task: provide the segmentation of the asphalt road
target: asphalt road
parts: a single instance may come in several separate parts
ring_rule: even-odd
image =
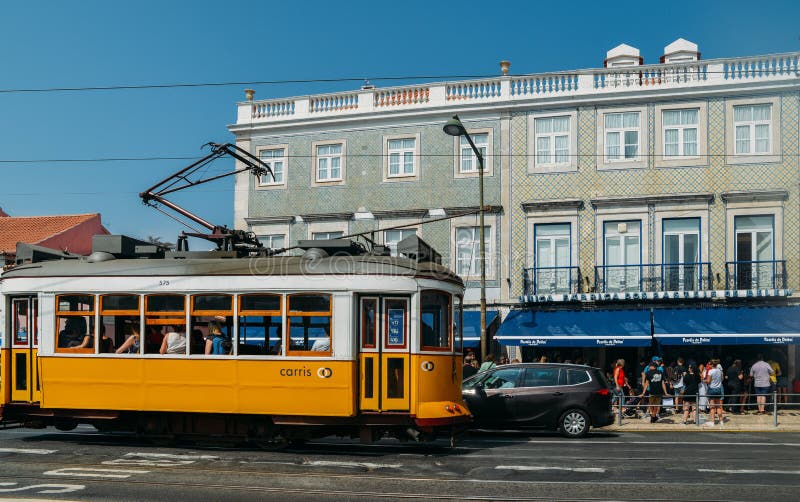
[[[429,445],[401,444],[390,439],[371,445],[332,438],[277,452],[213,442],[162,446],[125,436],[103,435],[83,426],[72,432],[21,429],[0,431],[0,497],[30,500],[299,500],[669,500],[794,500],[800,488],[800,433],[594,433],[582,440],[565,440],[554,434],[472,433],[453,449],[443,442]]]

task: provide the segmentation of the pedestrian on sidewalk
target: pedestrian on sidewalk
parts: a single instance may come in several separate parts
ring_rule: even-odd
[[[682,413],[682,397],[685,391],[685,386],[683,378],[686,372],[686,368],[684,364],[684,360],[682,357],[678,357],[677,362],[670,367],[670,385],[671,385],[674,397],[674,405],[676,413]]]
[[[650,422],[654,423],[658,420],[662,401],[664,395],[668,395],[665,373],[658,369],[658,365],[661,360],[660,356],[653,356],[649,368],[644,375],[644,381],[646,390],[649,394],[649,404],[648,408],[650,416]],[[641,396],[644,397],[644,391]]]
[[[770,390],[770,376],[775,373],[771,366],[765,362],[763,354],[757,354],[758,361],[750,368],[750,374],[754,381],[754,385],[757,401],[759,414],[766,414],[765,408],[766,398]]]
[[[740,402],[742,392],[744,385],[744,373],[742,370],[742,363],[741,359],[736,359],[728,369],[725,376],[727,385],[726,399],[728,406],[728,411],[735,413],[740,413],[740,410],[737,410],[735,405]]]
[[[698,395],[698,402],[697,404],[700,411],[707,412],[708,410],[708,399],[707,394],[708,386],[706,381],[708,369],[708,364],[700,364],[698,368],[699,372],[698,375],[700,380],[699,384]]]
[[[700,381],[696,365],[690,363],[683,377],[684,384],[683,405],[683,424],[695,423],[699,418],[699,412],[697,406],[697,396],[699,389],[699,383]]]
[[[613,391],[618,404],[618,413],[622,413],[622,409],[626,394],[625,389],[630,387],[624,370],[625,363],[624,359],[618,359],[615,364],[612,377],[612,381],[614,382],[614,387]]]
[[[723,386],[723,373],[718,359],[711,359],[711,368],[707,373],[705,380],[708,385],[708,395],[710,403],[710,416],[707,425],[712,426],[718,423],[724,423],[724,414],[722,404],[724,395]]]

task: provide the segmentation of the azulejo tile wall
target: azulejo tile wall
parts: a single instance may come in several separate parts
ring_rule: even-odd
[[[529,174],[527,168],[528,156],[534,153],[528,151],[528,112],[516,112],[511,119],[511,197],[508,211],[511,219],[510,234],[512,296],[523,294],[522,270],[528,254],[526,216],[520,204],[551,199],[580,198],[585,205],[579,212],[579,265],[583,276],[593,278],[595,265],[600,257],[595,257],[597,237],[601,232],[596,228],[596,212],[590,201],[597,197],[621,197],[683,193],[714,193],[714,199],[709,208],[709,251],[712,271],[724,277],[725,261],[734,259],[726,255],[726,207],[719,194],[732,191],[787,190],[788,197],[783,203],[783,257],[786,261],[788,288],[800,289],[800,198],[798,193],[800,141],[799,133],[800,97],[796,92],[777,94],[780,98],[782,157],[780,162],[757,164],[727,164],[725,155],[726,149],[725,97],[706,98],[708,113],[708,163],[704,166],[679,168],[655,168],[653,155],[656,140],[655,121],[655,103],[647,103],[648,161],[646,168],[609,171],[597,171],[597,116],[603,109],[595,106],[578,107],[578,172],[551,174]],[[656,246],[653,207],[649,207],[650,240],[647,244],[652,258]]]
[[[478,178],[454,178],[455,139],[441,131],[448,115],[444,114],[440,120],[389,126],[344,126],[338,130],[307,130],[301,133],[264,135],[253,134],[250,147],[254,153],[271,145],[288,145],[288,158],[286,166],[287,185],[284,189],[260,190],[251,185],[248,197],[248,217],[291,216],[333,213],[353,213],[363,208],[369,211],[470,207],[478,207]],[[418,181],[384,181],[384,137],[406,135],[411,136],[419,134],[420,141],[417,168],[420,174]],[[313,142],[342,140],[346,143],[344,184],[330,186],[314,186],[312,164]],[[464,121],[468,129],[492,129],[492,174],[485,176],[485,204],[497,206],[501,205],[500,118],[494,120]],[[421,225],[421,236],[441,254],[446,265],[453,265],[450,225],[446,222]],[[377,220],[347,221],[347,232],[353,233],[379,229]],[[308,226],[304,221],[290,225],[289,246],[308,237]],[[487,222],[495,221],[495,249],[501,249],[500,215],[487,215]],[[494,267],[499,271],[500,255],[496,252]],[[391,226],[390,218],[382,226]]]

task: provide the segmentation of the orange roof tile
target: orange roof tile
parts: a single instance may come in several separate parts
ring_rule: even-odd
[[[0,217],[0,253],[15,253],[17,242],[35,244],[99,216],[98,212],[91,214],[21,217]]]

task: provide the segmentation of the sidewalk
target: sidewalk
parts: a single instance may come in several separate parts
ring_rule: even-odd
[[[712,431],[723,432],[800,432],[800,408],[795,408],[791,410],[778,410],[778,427],[774,426],[774,417],[770,411],[767,415],[758,415],[751,412],[742,415],[738,414],[726,413],[726,421],[722,424],[709,425],[707,413],[700,413],[701,425],[692,424],[683,425],[683,414],[665,414],[655,423],[651,423],[649,418],[638,418],[623,416],[622,425],[618,425],[618,421],[601,429],[605,431],[632,432],[658,432],[671,431],[694,432],[707,432]],[[644,416],[640,411],[640,417]]]

